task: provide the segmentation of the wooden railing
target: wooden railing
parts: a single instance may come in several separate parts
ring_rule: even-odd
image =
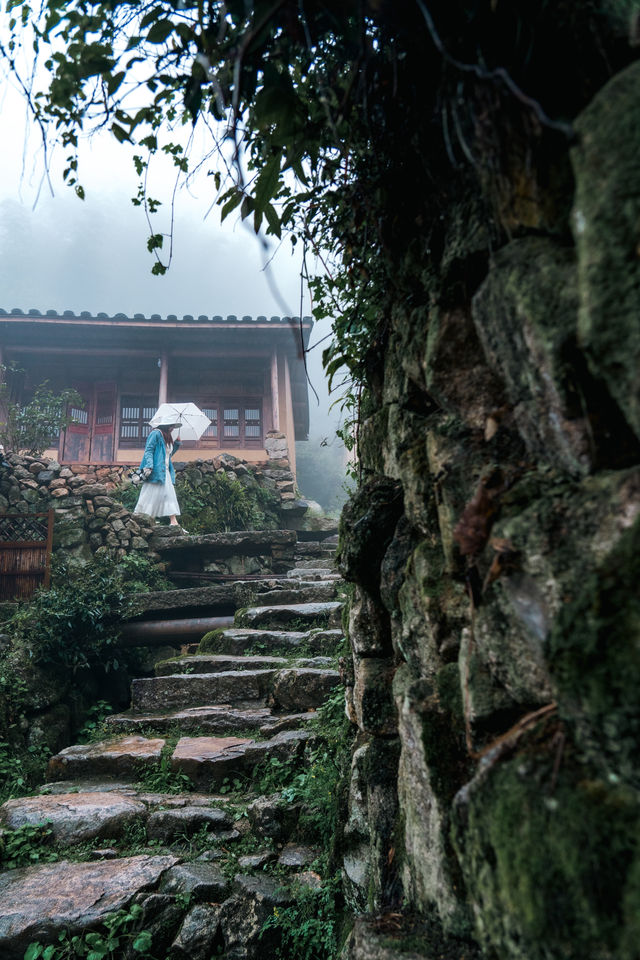
[[[44,513],[24,514],[0,513],[0,601],[21,600],[29,599],[38,587],[49,587],[52,548],[54,511],[50,510]]]

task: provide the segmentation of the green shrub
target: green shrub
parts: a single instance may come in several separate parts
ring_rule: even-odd
[[[340,890],[340,875],[337,871],[316,889],[302,884],[293,886],[294,902],[289,906],[275,907],[263,927],[263,933],[274,928],[280,933],[281,946],[276,948],[275,957],[279,960],[337,960],[340,945],[338,936],[343,905]]]
[[[78,668],[99,665],[106,670],[118,669],[127,654],[118,644],[121,625],[132,613],[135,588],[140,585],[139,580],[132,580],[125,567],[106,556],[96,558],[81,568],[75,567],[62,558],[56,558],[50,590],[40,590],[29,603],[23,605],[5,625],[6,632],[13,636],[14,645],[20,645],[37,664],[57,664],[74,671]]]
[[[116,960],[129,955],[129,948],[140,960],[151,958],[152,936],[149,930],[138,930],[143,914],[143,907],[139,904],[134,904],[128,908],[120,910],[103,920],[98,930],[89,931],[79,935],[71,935],[65,930],[59,935],[57,944],[45,945],[39,942],[33,942],[28,946],[24,955],[24,960],[74,960],[74,958],[87,958],[87,960]]]
[[[303,838],[320,846],[321,853],[314,866],[321,876],[321,883],[316,889],[302,884],[294,889],[295,896],[292,905],[276,908],[262,929],[279,931],[282,942],[275,955],[278,960],[336,960],[339,954],[344,906],[341,889],[339,868],[340,823],[344,821],[344,799],[350,766],[351,747],[350,728],[344,712],[344,691],[339,687],[318,711],[315,719],[308,725],[315,736],[303,759],[284,763],[272,758],[254,771],[254,786],[259,793],[280,790],[283,803],[302,805],[298,824]]]
[[[225,472],[208,474],[202,479],[193,468],[187,467],[177,473],[176,491],[181,510],[180,521],[189,532],[194,534],[240,530],[276,529],[279,525],[279,512],[280,500],[276,493],[264,488],[252,477],[248,476],[242,481],[231,477]],[[112,495],[127,509],[133,512],[138,499],[140,487],[127,483],[120,486]]]
[[[50,752],[44,745],[33,745],[19,749],[4,740],[0,740],[0,804],[7,800],[23,796],[31,792],[34,786],[44,780],[45,771]]]
[[[19,403],[10,399],[11,390],[10,377],[21,372],[16,368],[12,369],[2,366],[2,371],[9,374],[9,382],[0,384],[0,400],[5,418],[0,424],[0,441],[9,452],[38,456],[53,442],[57,443],[57,438],[61,429],[65,429],[74,420],[69,413],[70,406],[83,409],[85,402],[75,389],[67,389],[57,394],[48,389],[48,380],[35,387],[31,400],[25,403]]]
[[[275,529],[278,525],[278,497],[254,482],[245,484],[236,479],[232,479],[225,473],[209,474],[199,485],[190,470],[186,469],[178,474],[176,489],[181,511],[181,523],[192,533],[223,532],[233,530],[258,529]]]
[[[113,499],[121,503],[128,511],[133,512],[137,503],[140,491],[140,486],[129,483],[125,483],[116,488],[111,495]]]
[[[145,555],[138,553],[129,553],[117,561],[116,571],[123,579],[128,593],[143,593],[168,589],[174,589],[172,584]]]

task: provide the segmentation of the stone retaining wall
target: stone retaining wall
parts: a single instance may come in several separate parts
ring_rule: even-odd
[[[54,550],[62,549],[80,560],[88,560],[93,554],[109,553],[118,558],[130,552],[144,553],[155,559],[160,557],[149,547],[149,540],[156,526],[155,520],[142,515],[134,515],[113,496],[115,490],[128,482],[129,465],[118,464],[82,464],[62,465],[55,460],[7,453],[0,463],[0,512],[21,513],[37,512],[53,508],[55,512]],[[278,496],[281,526],[294,529],[307,508],[306,502],[296,498],[295,481],[286,456],[286,441],[282,435],[274,436],[269,450],[270,458],[266,466],[261,467],[248,463],[241,458],[225,454],[206,460],[175,464],[177,473],[186,472],[194,486],[201,486],[211,474],[224,473],[232,479],[244,482],[252,481]]]

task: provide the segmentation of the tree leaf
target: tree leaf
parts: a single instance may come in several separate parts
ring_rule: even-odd
[[[228,201],[222,206],[221,213],[221,222],[243,201],[243,195],[241,191],[236,190]]]
[[[37,960],[42,956],[43,950],[43,946],[40,942],[35,942],[30,944],[27,948],[24,955],[24,960]]]
[[[147,930],[143,930],[137,936],[132,945],[134,951],[139,952],[147,952],[151,949],[152,943],[152,938],[151,933]]]
[[[130,142],[130,135],[119,125],[113,122],[111,129],[113,133],[116,138],[120,143],[125,142]]]
[[[174,26],[173,22],[167,19],[156,21],[149,31],[146,38],[148,42],[155,44],[159,44],[164,42],[174,30]]]
[[[271,203],[267,203],[264,209],[264,214],[269,226],[268,232],[271,233],[280,239],[281,237],[281,222],[277,212]]]
[[[262,213],[268,203],[270,203],[276,194],[279,182],[281,163],[281,153],[280,151],[269,159],[262,169],[256,182],[254,193],[255,206],[258,211]]]

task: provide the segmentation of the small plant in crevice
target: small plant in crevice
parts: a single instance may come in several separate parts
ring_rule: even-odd
[[[320,875],[319,886],[310,887],[302,884],[295,887],[293,901],[289,906],[277,907],[264,925],[263,931],[273,930],[279,932],[280,944],[275,953],[276,960],[336,960],[340,947],[342,918],[344,910],[339,868],[340,824],[344,819],[345,792],[350,768],[351,744],[350,728],[344,713],[344,690],[337,687],[308,726],[314,736],[303,757],[283,763],[272,758],[254,772],[257,790],[268,792],[279,790],[282,804],[300,806],[298,829],[302,838],[319,846],[321,851],[314,867]]]
[[[50,755],[49,749],[44,745],[31,745],[25,748],[18,748],[5,741],[0,740],[0,803],[29,794],[35,786],[43,781],[47,762]]]
[[[105,725],[105,720],[108,715],[113,712],[113,707],[106,700],[100,700],[88,708],[85,715],[85,720],[78,734],[76,739],[78,743],[82,744],[104,739],[107,734],[107,729]]]
[[[118,960],[128,954],[129,949],[141,960],[154,960],[152,952],[152,936],[149,930],[137,929],[143,914],[143,907],[137,903],[122,909],[105,918],[100,925],[99,929],[74,936],[65,930],[59,934],[57,943],[46,945],[40,942],[33,942],[27,948],[24,954],[24,960],[74,960],[79,957],[88,960]]]
[[[195,785],[192,779],[185,773],[171,769],[171,757],[166,753],[156,763],[145,770],[139,782],[143,788],[151,792],[176,794],[195,791]]]
[[[53,838],[53,831],[48,822],[37,824],[25,824],[18,828],[4,830],[0,839],[0,865],[2,869],[6,870],[48,862],[53,862],[59,859],[57,852],[52,848]]]
[[[339,939],[341,916],[343,907],[340,889],[341,885],[340,872],[336,872],[324,879],[319,887],[313,887],[303,884],[293,884],[290,889],[293,896],[293,904],[275,907],[263,927],[263,933],[273,929],[279,933],[280,944],[275,950],[275,960],[336,960],[340,946]]]

